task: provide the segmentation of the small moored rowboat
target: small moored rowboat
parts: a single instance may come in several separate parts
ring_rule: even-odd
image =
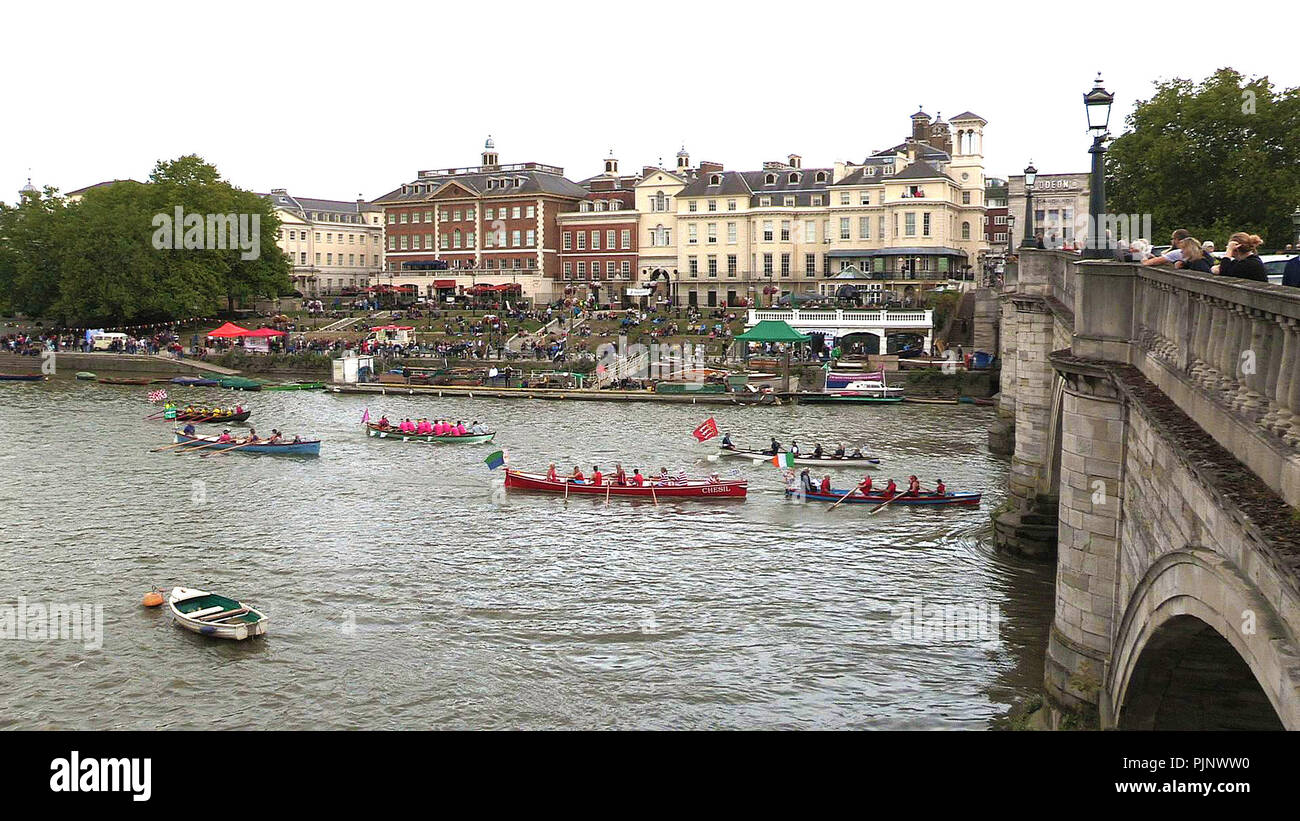
[[[14,374],[0,373],[0,381],[42,381],[45,377],[41,374],[32,373],[26,374]]]
[[[828,453],[823,453],[822,457],[816,457],[810,454],[803,454],[794,457],[794,464],[801,466],[811,466],[857,468],[867,468],[880,465],[880,458],[865,455],[861,456],[846,455],[841,458]],[[763,462],[772,462],[775,455],[769,452],[720,447],[718,456],[736,457],[749,459],[756,463]]]
[[[723,480],[715,482],[708,480],[687,480],[683,483],[639,486],[623,486],[606,484],[596,485],[588,482],[580,483],[564,479],[550,481],[544,474],[528,473],[506,469],[505,488],[563,494],[583,494],[613,497],[660,498],[694,498],[708,500],[745,499],[747,491],[747,480]]]
[[[261,390],[272,391],[313,390],[319,390],[324,389],[326,383],[320,382],[290,382],[292,383],[272,384],[263,385]]]
[[[319,455],[321,440],[283,441],[274,444],[264,440],[250,445],[244,440],[236,440],[228,442],[219,442],[217,436],[188,436],[178,431],[174,435],[176,444],[192,443],[193,447],[178,448],[179,452],[188,452],[192,450],[201,450],[205,452],[215,452],[225,450],[236,450],[242,453],[256,453],[274,455]]]
[[[168,603],[177,625],[202,635],[225,639],[240,640],[266,633],[268,618],[260,612],[235,600],[201,590],[175,586],[171,592]]]
[[[413,442],[421,442],[439,444],[479,444],[491,442],[496,432],[489,432],[482,434],[467,434],[458,436],[426,434],[405,433],[395,427],[382,428],[374,423],[367,423],[365,427],[368,436],[392,441]]]
[[[200,377],[190,376],[173,377],[170,381],[175,384],[186,386],[201,387],[214,387],[219,385],[219,381],[217,380]]]
[[[83,381],[92,381],[97,378],[94,373],[86,371],[80,371],[75,374],[75,379]]]
[[[923,492],[916,496],[896,495],[890,506],[974,506],[979,505],[981,497],[980,493],[946,493],[941,496],[932,492]],[[891,500],[882,493],[873,492],[865,496],[860,492],[854,492],[850,498],[844,500],[843,504],[866,504],[879,505]],[[849,491],[831,490],[830,493],[808,492],[802,494],[806,501],[837,502]],[[784,494],[788,497],[798,495],[800,491],[787,487]]]
[[[128,385],[139,386],[151,384],[152,380],[148,378],[118,377],[104,377],[96,379],[100,384],[121,385]]]

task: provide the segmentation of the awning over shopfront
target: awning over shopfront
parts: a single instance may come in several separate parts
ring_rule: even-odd
[[[910,257],[923,256],[968,256],[965,252],[959,249],[944,247],[895,247],[891,248],[871,249],[838,249],[830,251],[827,255],[833,258],[860,258],[900,256]]]

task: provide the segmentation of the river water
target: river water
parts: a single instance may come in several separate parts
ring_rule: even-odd
[[[51,602],[103,606],[102,648],[75,639],[0,641],[0,728],[269,728],[982,728],[1039,687],[1052,603],[1052,568],[994,554],[988,513],[1004,498],[1007,464],[984,445],[992,408],[965,406],[710,408],[706,406],[337,395],[316,392],[246,393],[166,386],[176,401],[245,402],[258,429],[317,435],[325,441],[319,458],[149,453],[169,440],[167,423],[146,421],[148,388],[79,383],[61,377],[45,384],[0,383],[0,608]],[[365,438],[358,421],[367,406],[373,416],[440,416],[486,422],[517,468],[599,466],[743,474],[752,481],[745,503],[647,502],[507,493],[481,460],[493,448],[408,445]],[[885,460],[875,478],[943,477],[950,489],[983,491],[980,508],[936,510],[810,505],[787,501],[775,466],[710,462],[689,431],[712,414],[740,445],[760,447],[769,439],[867,444]],[[268,636],[243,643],[205,639],[174,626],[164,608],[141,608],[143,593],[180,584],[224,593],[259,607],[271,617]],[[859,475],[835,472],[837,487]]]

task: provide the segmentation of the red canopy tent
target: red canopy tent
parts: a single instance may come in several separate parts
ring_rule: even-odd
[[[256,330],[246,332],[243,336],[259,338],[267,338],[286,335],[284,332],[268,328],[261,328]]]
[[[223,325],[206,335],[207,337],[224,338],[232,338],[241,337],[249,334],[248,329],[243,328],[227,321]]]

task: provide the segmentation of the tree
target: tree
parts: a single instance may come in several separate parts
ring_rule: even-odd
[[[7,313],[18,312],[34,316],[44,315],[57,300],[60,251],[66,231],[62,219],[66,204],[54,188],[47,187],[37,195],[24,195],[19,205],[11,206],[0,203],[0,308]]]
[[[1222,249],[1231,233],[1244,230],[1261,235],[1266,245],[1279,247],[1292,241],[1291,213],[1300,202],[1300,89],[1275,90],[1267,77],[1248,79],[1231,68],[1222,68],[1199,84],[1183,78],[1157,82],[1151,99],[1139,101],[1127,120],[1125,132],[1114,141],[1107,154],[1108,210],[1121,214],[1151,214],[1153,241],[1162,242],[1174,229],[1185,228],[1200,240],[1212,240]]]

